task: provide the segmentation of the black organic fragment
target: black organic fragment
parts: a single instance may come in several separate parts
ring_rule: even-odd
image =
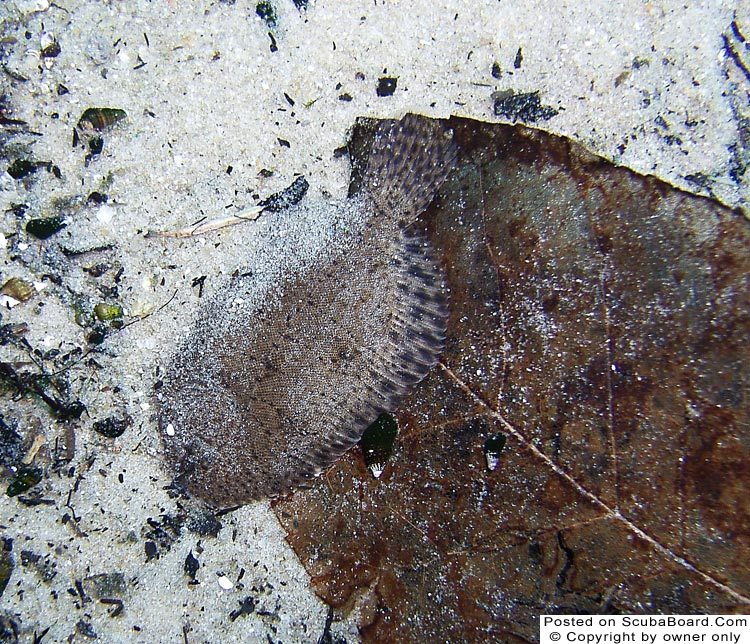
[[[513,122],[520,121],[531,123],[538,121],[545,121],[557,115],[558,111],[550,106],[542,105],[540,99],[538,91],[525,93],[515,93],[512,89],[500,92],[493,93],[494,105],[494,115],[507,118]]]
[[[18,496],[18,502],[23,505],[27,507],[36,507],[42,505],[53,506],[57,503],[52,499],[48,499],[42,498],[37,494],[35,490],[32,490],[31,494],[27,496]]]
[[[1,597],[8,583],[14,568],[12,556],[13,540],[10,538],[4,537],[0,539],[2,543],[2,548],[0,551],[0,597]],[[0,641],[5,641],[0,637]]]
[[[3,614],[0,614],[0,642],[18,643],[19,626],[17,622],[7,615]]]
[[[103,137],[99,136],[95,136],[90,138],[88,144],[91,157],[102,153],[104,142]]]
[[[256,5],[256,13],[266,24],[272,30],[277,24],[277,16],[274,8],[272,4],[266,0],[263,0]]]
[[[150,529],[145,531],[144,536],[146,540],[146,553],[150,558],[159,557],[161,551],[168,551],[180,535],[186,519],[186,514],[178,514],[176,515],[161,515],[159,520],[148,518],[146,522]]]
[[[97,635],[91,623],[82,619],[77,622],[76,627],[76,631],[80,634],[88,638],[93,639],[97,639]]]
[[[197,584],[196,575],[199,568],[200,564],[198,560],[193,554],[191,550],[187,556],[183,568],[185,573],[190,579],[190,584]]]
[[[43,374],[19,374],[10,363],[0,362],[0,382],[5,382],[14,386],[21,394],[33,394],[40,397],[54,412],[58,420],[69,420],[79,418],[86,409],[85,405],[79,401],[62,401],[48,394],[45,389],[49,383],[49,378]]]
[[[324,626],[324,628],[318,640],[318,644],[332,644],[333,640],[331,631],[331,627],[333,620],[334,613],[333,611],[333,607],[329,605]]]
[[[98,433],[109,438],[116,438],[122,435],[127,428],[132,423],[132,419],[129,417],[120,418],[115,416],[112,416],[102,420],[94,422],[93,429]]]
[[[18,463],[22,457],[22,437],[16,432],[14,427],[6,423],[2,415],[0,415],[0,466],[11,467]]]
[[[278,193],[276,193],[259,204],[263,209],[269,212],[277,212],[288,208],[299,203],[306,193],[309,187],[309,184],[304,176],[298,176],[295,180],[289,187]]]
[[[253,596],[246,596],[243,600],[239,602],[240,607],[230,613],[230,620],[234,621],[240,616],[252,614],[255,610],[256,602]]]
[[[37,169],[37,164],[27,159],[17,159],[8,166],[6,171],[12,178],[17,180],[26,177]]]
[[[67,403],[62,403],[58,402],[58,408],[55,409],[57,419],[63,421],[79,419],[86,410],[86,406],[80,400]]]
[[[146,561],[148,562],[155,558],[158,558],[159,555],[157,546],[155,542],[151,541],[146,541],[144,545],[145,552],[146,556]]]
[[[99,205],[108,202],[108,195],[101,193],[97,191],[92,191],[87,198],[87,202]]]
[[[197,277],[192,280],[191,285],[193,288],[198,287],[198,298],[202,297],[205,283],[207,276],[203,275],[198,277]]]
[[[376,89],[377,96],[384,97],[393,95],[396,89],[397,85],[397,78],[391,77],[381,77],[378,82],[378,85]]]
[[[711,178],[702,172],[692,173],[693,174],[684,175],[684,179],[695,186],[699,188],[704,190],[710,194],[712,193],[711,182]]]
[[[102,604],[115,606],[109,613],[110,617],[117,617],[123,612],[124,608],[124,604],[122,600],[118,598],[102,598],[100,600]]]
[[[106,325],[101,324],[97,324],[86,335],[86,339],[89,344],[97,346],[102,344],[106,338],[108,331]]]

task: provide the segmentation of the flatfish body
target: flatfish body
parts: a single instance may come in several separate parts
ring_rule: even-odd
[[[393,410],[408,389],[420,381],[436,363],[444,343],[447,312],[445,286],[441,270],[426,239],[411,226],[430,201],[455,163],[456,151],[449,132],[441,123],[409,114],[400,121],[382,125],[372,146],[362,192],[356,199],[363,221],[303,275],[286,275],[269,292],[251,320],[239,315],[207,334],[205,324],[195,330],[167,370],[159,394],[159,421],[167,459],[178,479],[191,493],[222,508],[278,495],[306,482],[330,465],[361,438],[363,431],[384,411]],[[233,298],[240,284],[234,279],[219,293],[218,298]],[[330,207],[351,207],[350,201]]]

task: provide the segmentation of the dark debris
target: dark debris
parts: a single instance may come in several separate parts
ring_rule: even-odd
[[[47,239],[61,230],[67,225],[66,218],[61,216],[52,216],[54,217],[37,218],[29,220],[26,225],[25,230],[30,234],[38,239],[43,240]]]
[[[195,584],[199,583],[196,578],[196,575],[200,567],[199,561],[193,554],[192,549],[188,554],[185,560],[183,568],[184,572],[188,576],[190,580],[189,584]]]
[[[129,426],[132,425],[132,419],[128,416],[120,417],[112,416],[102,420],[100,420],[93,423],[93,429],[98,433],[109,438],[116,438],[122,435]]]
[[[377,86],[376,91],[377,96],[381,97],[385,97],[390,96],[394,94],[397,87],[397,78],[393,77],[381,77],[378,82]]]
[[[44,474],[41,468],[29,466],[22,466],[17,471],[15,475],[11,480],[6,491],[6,495],[10,497],[14,497],[27,491],[31,488],[39,483],[42,479]]]
[[[274,6],[267,0],[262,0],[258,2],[255,9],[256,15],[264,21],[269,29],[274,29],[277,25],[278,18]]]
[[[239,602],[240,606],[239,608],[232,611],[229,616],[231,621],[233,622],[241,616],[248,615],[252,614],[255,610],[256,606],[256,599],[252,596],[248,596]]]
[[[17,466],[23,456],[23,440],[16,430],[16,423],[9,424],[5,421],[3,416],[0,414],[0,466],[9,468]]]
[[[288,208],[299,203],[306,193],[309,187],[309,184],[304,176],[298,176],[290,186],[266,199],[259,204],[263,209],[269,212],[277,212]]]
[[[13,539],[5,537],[0,537],[0,541],[2,545],[0,552],[0,597],[1,597],[11,577],[14,567],[14,563],[12,554],[13,546]],[[5,641],[0,638],[0,642]]]
[[[550,106],[542,105],[538,91],[525,93],[515,93],[512,89],[493,93],[492,97],[494,101],[494,115],[506,118],[513,122],[520,121],[531,123],[548,120],[558,114],[558,110]]]
[[[77,622],[76,627],[76,632],[90,639],[97,639],[98,636],[91,623],[82,619]]]

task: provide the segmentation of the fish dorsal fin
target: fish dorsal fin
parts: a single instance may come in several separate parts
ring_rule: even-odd
[[[448,312],[446,287],[443,274],[430,243],[421,232],[410,228],[401,231],[392,263],[393,281],[383,285],[383,297],[388,300],[389,314],[382,342],[362,366],[357,379],[343,404],[339,401],[328,408],[327,412],[332,431],[327,441],[322,441],[310,455],[305,468],[288,472],[284,485],[285,490],[302,484],[334,462],[360,439],[365,430],[383,411],[394,411],[407,393],[428,374],[437,362],[444,347]]]

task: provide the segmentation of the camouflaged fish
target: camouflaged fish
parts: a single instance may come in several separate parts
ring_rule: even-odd
[[[393,410],[407,392],[435,366],[445,341],[447,306],[443,273],[428,242],[413,224],[432,199],[455,164],[456,151],[451,132],[440,122],[409,114],[400,121],[383,123],[376,134],[358,201],[363,224],[354,230],[310,272],[284,277],[253,320],[237,320],[208,334],[196,330],[166,372],[159,394],[159,421],[167,458],[179,481],[193,494],[222,508],[278,495],[308,482],[358,442],[365,429],[383,412]],[[238,285],[230,281],[218,298],[231,298]],[[351,198],[331,208],[350,207]]]

